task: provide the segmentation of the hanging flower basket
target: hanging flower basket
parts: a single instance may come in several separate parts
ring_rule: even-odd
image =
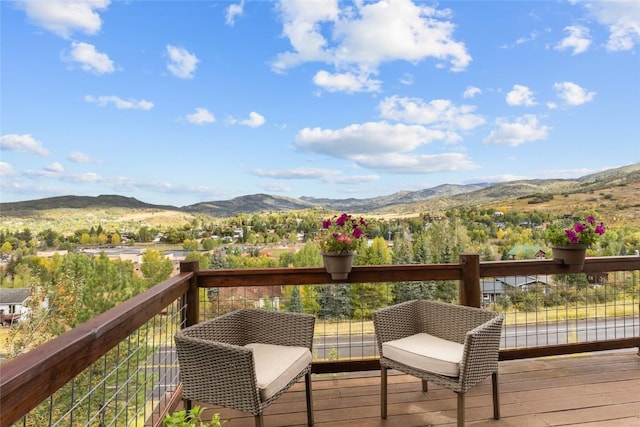
[[[330,273],[333,280],[342,280],[347,278],[352,269],[354,251],[351,251],[343,254],[331,253],[322,253],[323,264],[327,272]]]
[[[587,245],[585,244],[570,244],[568,245],[556,246],[552,246],[552,251],[553,259],[560,260],[566,265],[583,267],[586,255]]]

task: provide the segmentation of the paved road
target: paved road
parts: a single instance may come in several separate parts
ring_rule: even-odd
[[[638,336],[640,335],[640,322],[638,318],[612,319],[567,321],[562,323],[518,325],[505,327],[502,337],[501,348],[511,348],[529,346],[539,346],[550,345]],[[335,358],[337,351],[341,358],[351,357],[356,358],[378,355],[373,334],[367,335],[347,336],[324,338],[320,337],[316,338],[314,344],[314,351],[318,358]]]

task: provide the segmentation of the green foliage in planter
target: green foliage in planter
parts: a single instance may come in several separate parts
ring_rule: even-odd
[[[163,421],[163,427],[221,427],[227,420],[221,420],[219,413],[213,413],[211,421],[207,422],[202,420],[202,414],[206,408],[197,405],[192,408],[193,409],[177,411],[172,414],[167,415]]]

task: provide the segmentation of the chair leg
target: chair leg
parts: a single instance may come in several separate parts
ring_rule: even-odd
[[[494,372],[492,375],[492,381],[493,399],[494,419],[500,419],[500,410],[499,395],[498,372]]]
[[[256,414],[254,418],[255,420],[255,427],[264,427],[263,418],[263,414],[261,413],[257,415]]]
[[[457,393],[457,427],[465,427],[465,394],[463,393]]]
[[[422,382],[422,390],[423,392],[427,392],[428,390],[428,382],[429,381],[425,380],[420,381]]]
[[[381,418],[386,420],[387,416],[387,368],[381,365]]]
[[[311,371],[305,375],[306,397],[308,426],[314,426],[313,404],[312,397],[312,392]]]

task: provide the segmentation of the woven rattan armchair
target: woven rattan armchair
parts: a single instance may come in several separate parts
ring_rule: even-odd
[[[503,318],[500,314],[487,310],[427,300],[412,300],[382,309],[373,313],[375,334],[380,355],[381,373],[381,416],[384,420],[387,416],[387,369],[394,369],[421,379],[423,391],[427,391],[428,381],[432,381],[457,393],[457,425],[461,427],[465,425],[465,407],[464,396],[469,389],[491,375],[492,379],[494,418],[499,420],[498,371],[498,356]]]
[[[306,388],[307,420],[309,426],[314,424],[313,415],[311,377],[312,349],[315,317],[307,314],[271,311],[259,309],[241,309],[186,328],[176,334],[175,341],[183,386],[183,399],[207,403],[250,413],[255,416],[255,425],[259,427],[263,426],[263,410],[304,375]]]

